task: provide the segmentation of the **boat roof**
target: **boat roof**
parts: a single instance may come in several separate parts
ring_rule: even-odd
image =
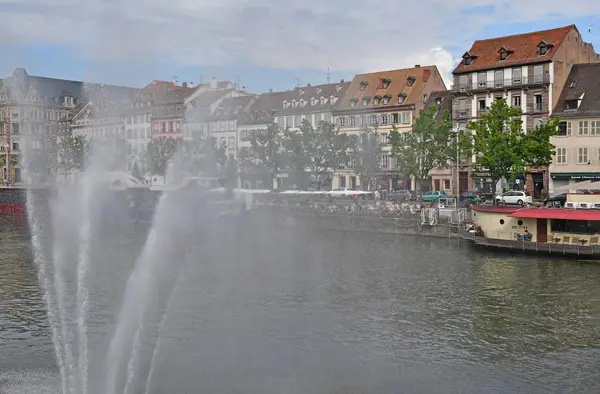
[[[517,210],[510,215],[511,217],[520,218],[543,219],[567,220],[584,221],[600,221],[600,210],[590,209],[580,209],[558,208],[525,208]]]

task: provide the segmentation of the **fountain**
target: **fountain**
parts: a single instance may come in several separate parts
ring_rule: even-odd
[[[60,372],[62,394],[106,393],[110,394],[150,392],[157,354],[159,350],[160,337],[150,338],[148,327],[157,326],[159,333],[165,324],[176,284],[184,264],[188,259],[192,242],[197,244],[199,217],[209,210],[202,208],[203,195],[195,188],[163,194],[159,201],[146,239],[128,279],[107,349],[104,363],[91,367],[89,345],[89,314],[93,307],[89,297],[93,293],[90,269],[94,263],[94,250],[98,248],[96,241],[105,224],[102,208],[113,203],[114,197],[104,180],[114,153],[103,144],[93,144],[87,166],[77,177],[77,182],[55,188],[52,199],[45,201],[33,188],[28,191],[27,206],[35,263],[46,304],[58,368]],[[178,152],[167,175],[168,179],[188,169],[188,157]],[[27,148],[29,144],[23,141],[23,174],[27,177],[27,164],[34,153]],[[142,340],[151,342],[149,357],[144,357],[141,347]],[[203,224],[211,221],[204,216]],[[130,219],[121,217],[122,222]]]

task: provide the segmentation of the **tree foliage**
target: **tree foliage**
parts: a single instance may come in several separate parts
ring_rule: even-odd
[[[364,189],[368,189],[371,184],[373,179],[379,175],[381,168],[382,145],[379,139],[379,135],[376,129],[365,128],[360,134],[349,136],[348,148],[348,167],[352,168],[355,174],[359,176],[361,180],[361,185]]]
[[[277,124],[272,123],[265,129],[256,130],[249,134],[249,138],[250,146],[240,150],[240,162],[247,173],[256,173],[262,180],[264,185],[268,185],[271,188],[273,184],[273,179],[282,172],[282,169],[286,167],[286,153],[283,148],[283,140],[284,134]]]
[[[178,140],[172,139],[163,138],[159,139],[154,139],[148,143],[145,156],[146,165],[152,175],[156,175],[165,176],[169,163],[172,159],[177,151],[179,144]]]
[[[389,140],[392,147],[391,152],[397,163],[397,167],[404,175],[413,175],[417,181],[418,189],[422,181],[429,178],[429,172],[436,167],[446,167],[455,155],[457,145],[452,143],[452,122],[449,112],[445,111],[438,116],[438,108],[435,104],[423,109],[409,133],[402,133],[394,126],[390,134]]]
[[[57,149],[58,159],[58,167],[62,170],[65,175],[71,171],[84,171],[91,149],[90,143],[85,136],[76,134],[71,135],[64,135],[59,138]]]
[[[288,129],[285,133],[285,140],[284,145],[288,162],[287,167],[296,175],[295,179],[305,188],[315,181],[322,182],[324,177],[330,174],[336,169],[348,162],[349,137],[341,132],[333,123],[323,121],[319,123],[315,128],[305,119],[300,128],[295,130]]]
[[[488,113],[481,116],[479,120],[469,123],[467,128],[471,133],[465,133],[463,147],[471,147],[471,153],[477,157],[474,165],[475,171],[488,171],[495,185],[501,178],[508,177],[514,179],[517,175],[525,173],[528,166],[542,166],[549,165],[555,152],[555,148],[550,142],[550,137],[557,134],[559,120],[550,120],[525,133],[522,130],[521,109],[510,107],[504,99],[495,101],[489,109]]]

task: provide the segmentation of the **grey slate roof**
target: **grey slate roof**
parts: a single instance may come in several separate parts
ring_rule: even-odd
[[[593,64],[577,64],[573,65],[560,95],[553,113],[553,117],[567,118],[571,118],[595,116],[600,116],[600,62]],[[571,100],[577,100],[583,97],[577,109],[568,109],[566,101]]]
[[[435,105],[439,108],[436,117],[439,118],[444,111],[449,110],[451,115],[452,101],[452,91],[446,90],[442,91],[437,91],[430,93],[430,94],[425,104],[425,109],[431,105]]]

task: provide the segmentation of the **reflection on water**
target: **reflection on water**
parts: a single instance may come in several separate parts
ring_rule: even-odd
[[[600,265],[531,257],[490,254],[457,246],[456,241],[359,235],[332,232],[314,233],[292,228],[266,229],[211,246],[210,250],[196,251],[178,290],[167,323],[160,334],[163,338],[157,364],[157,378],[152,392],[195,392],[198,386],[211,393],[404,392],[418,393],[489,392],[597,392],[600,382],[597,370],[600,352]],[[0,247],[0,393],[54,392],[39,382],[56,374],[44,308],[37,286],[26,236],[2,233]],[[113,323],[115,306],[139,241],[116,237],[106,243],[114,245],[103,254],[104,264],[97,269],[92,295],[94,311],[90,319],[92,340],[99,361]]]

